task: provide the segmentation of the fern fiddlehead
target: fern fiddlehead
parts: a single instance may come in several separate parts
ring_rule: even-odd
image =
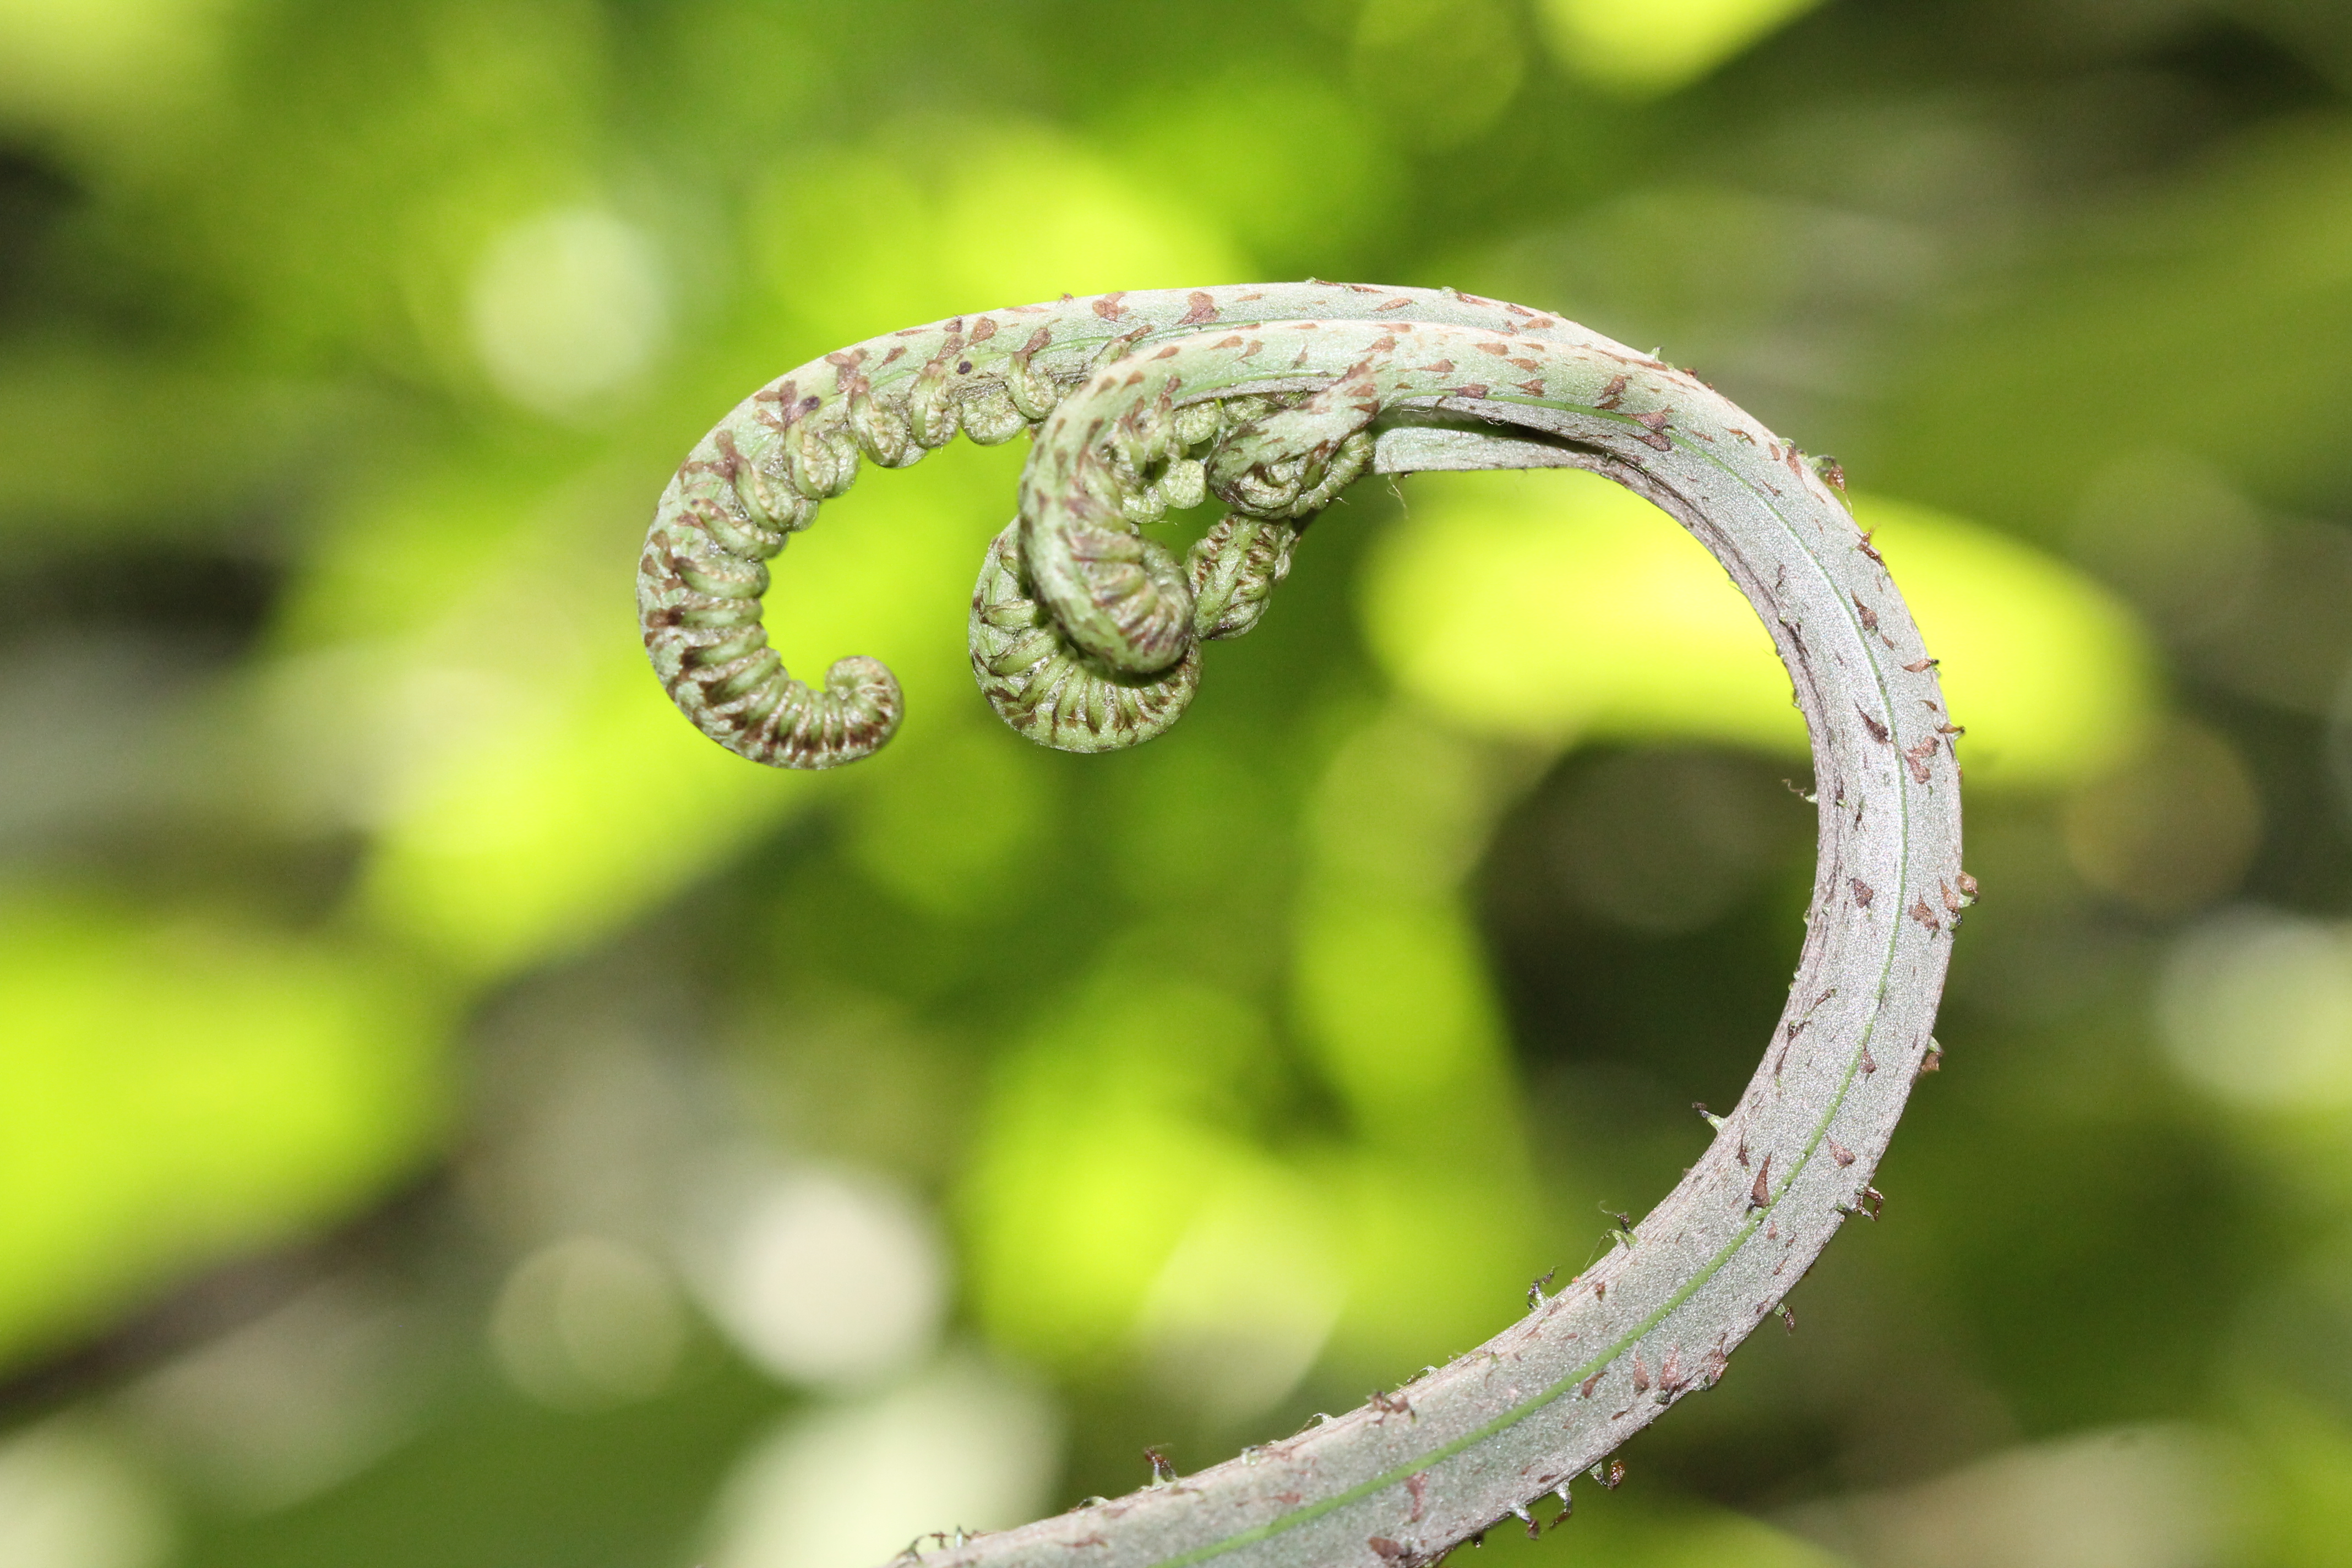
[[[1469,326],[1505,313],[1534,332],[1586,335],[1555,317],[1440,291],[1306,284],[1118,294],[993,311],[889,334],[822,357],[754,394],[698,445],[664,494],[639,566],[640,619],[650,656],[674,701],[710,737],[751,760],[791,768],[827,768],[870,755],[894,733],[904,707],[895,678],[873,659],[838,660],[819,690],[793,679],[768,644],[760,614],[771,560],[856,478],[863,462],[905,468],[962,433],[985,446],[1044,426],[1070,391],[1113,361],[1210,325],[1244,326],[1302,320],[1412,320]],[[987,600],[992,639],[1018,651],[997,651],[981,679],[1002,712],[1050,709],[1034,733],[1066,750],[1103,750],[1145,739],[1145,712],[1163,730],[1182,703],[1133,697],[1136,672],[1088,662],[1085,647],[1057,648],[1048,670],[1020,665],[1021,679],[994,668],[1039,651],[1012,599]],[[1215,405],[1192,401],[1163,421],[1128,417],[1116,451],[1087,465],[1098,478],[1123,468],[1139,479],[1122,500],[1138,521],[1199,500],[1200,467],[1181,453],[1213,441],[1223,428],[1309,391],[1314,376],[1266,364],[1255,395]],[[1254,528],[1224,534],[1226,570],[1254,557],[1287,561]],[[1254,623],[1245,607],[1263,599],[1264,577],[1235,586],[1243,604],[1217,632],[1233,637]],[[1014,567],[1002,591],[1015,589],[1024,563],[1009,549],[991,555]],[[1326,483],[1301,499],[1318,507],[1342,487]],[[1084,637],[1087,616],[1053,629]]]
[[[1391,1564],[1424,1561],[1569,1484],[1676,1400],[1717,1380],[1732,1350],[1775,1309],[1850,1214],[1875,1211],[1870,1179],[1917,1074],[1932,1065],[1931,1026],[1952,934],[1976,888],[1959,866],[1958,768],[1933,664],[1881,557],[1844,509],[1832,466],[1818,466],[1696,378],[1551,314],[1449,292],[1307,283],[1113,296],[960,318],[834,353],[756,395],[706,439],[664,494],[640,571],[646,646],[671,695],[706,733],[749,757],[790,767],[824,767],[871,753],[897,726],[898,686],[874,660],[843,659],[818,692],[789,678],[759,628],[767,560],[869,460],[903,467],[962,430],[985,442],[1035,429],[1016,521],[989,545],[969,627],[975,672],[996,711],[1033,739],[1075,752],[1136,743],[1172,724],[1199,682],[1202,644],[1255,626],[1311,517],[1364,471],[1575,466],[1625,484],[1680,521],[1720,562],[1770,631],[1812,736],[1820,847],[1807,934],[1789,1001],[1756,1073],[1698,1164],[1606,1258],[1486,1344],[1359,1410],[1194,1477],[931,1553],[932,1563],[1169,1568],[1198,1563]],[[1180,562],[1140,531],[1141,523],[1212,493],[1232,511]]]

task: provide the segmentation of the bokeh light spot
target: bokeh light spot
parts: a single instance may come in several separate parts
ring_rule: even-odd
[[[477,350],[492,384],[519,405],[549,415],[567,415],[630,382],[647,366],[666,338],[667,314],[664,271],[657,249],[646,235],[612,215],[591,208],[556,212],[516,225],[495,238],[476,271],[470,296],[470,317]]]
[[[791,1383],[856,1385],[898,1372],[929,1353],[946,1307],[946,1268],[937,1236],[910,1199],[879,1180],[812,1169],[776,1176],[716,1200],[726,1213],[716,1228],[717,1243],[696,1270],[705,1300],[744,1352],[765,1370]]]
[[[869,1403],[823,1409],[793,1420],[740,1463],[719,1503],[713,1568],[872,1568],[927,1531],[999,1529],[1022,1521],[1045,1507],[1058,1464],[1061,1436],[1059,1415],[1039,1393],[996,1368],[958,1359],[918,1382]]]
[[[2158,998],[2162,1041],[2172,1062],[2194,1083],[2227,1102],[2263,1110],[2338,1110],[2352,1107],[2352,938],[2342,928],[2274,911],[2242,909],[2223,911],[2181,935],[2171,952]]]
[[[14,1435],[0,1447],[0,1568],[152,1568],[169,1557],[171,1523],[160,1496],[114,1444],[92,1428],[69,1417]]]
[[[668,1386],[685,1345],[686,1320],[676,1290],[664,1267],[635,1247],[604,1237],[578,1237],[552,1244],[528,1256],[510,1272],[494,1305],[489,1329],[492,1349],[510,1381],[533,1398],[559,1409],[591,1410],[652,1398]]]

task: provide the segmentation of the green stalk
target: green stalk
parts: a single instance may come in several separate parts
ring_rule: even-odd
[[[890,335],[805,366],[749,400],[703,442],[662,499],[639,580],[648,651],[673,696],[707,734],[756,760],[801,768],[851,762],[886,742],[901,713],[896,681],[874,660],[842,660],[821,693],[793,680],[755,633],[765,561],[869,459],[900,467],[963,429],[984,440],[1035,429],[1017,522],[990,544],[970,626],[975,675],[1002,717],[1044,743],[1085,752],[1139,742],[1174,724],[1199,683],[1202,642],[1247,632],[1288,567],[1299,528],[1360,474],[1442,468],[1582,467],[1657,502],[1716,555],[1771,633],[1812,737],[1820,847],[1807,934],[1790,998],[1755,1075],[1702,1159],[1607,1258],[1483,1346],[1355,1411],[1187,1479],[929,1553],[931,1563],[1113,1568],[1421,1563],[1556,1494],[1682,1397],[1714,1384],[1731,1352],[1781,1301],[1849,1215],[1876,1208],[1870,1178],[1924,1065],[1952,934],[1976,887],[1959,866],[1959,772],[1934,665],[1880,555],[1844,509],[1835,466],[1814,463],[1693,376],[1550,314],[1450,292],[1309,283],[1116,295],[998,311]],[[1139,524],[1210,491],[1234,510],[1181,563],[1142,535]]]

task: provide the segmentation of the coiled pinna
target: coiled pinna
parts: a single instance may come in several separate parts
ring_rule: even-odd
[[[867,462],[904,468],[962,433],[990,446],[1026,430],[1039,434],[1024,497],[1071,482],[1069,544],[1033,564],[1010,531],[989,548],[971,632],[975,671],[997,711],[1031,737],[1065,750],[1098,751],[1149,739],[1175,720],[1198,679],[1196,644],[1248,631],[1287,567],[1297,530],[1366,467],[1374,441],[1360,424],[1325,451],[1311,438],[1296,452],[1267,447],[1260,421],[1306,401],[1330,378],[1327,354],[1299,354],[1303,343],[1263,344],[1210,383],[1171,365],[1194,366],[1201,347],[1171,348],[1208,330],[1256,331],[1308,321],[1517,325],[1524,336],[1606,344],[1559,318],[1450,292],[1307,283],[1118,294],[999,310],[893,333],[812,361],[745,400],[696,448],[664,494],[639,566],[639,608],[647,648],[671,698],[710,738],[755,761],[792,768],[830,767],[871,754],[894,733],[904,709],[898,683],[877,661],[856,657],[835,662],[819,690],[793,679],[769,644],[760,616],[770,562]],[[1135,526],[1203,499],[1212,468],[1246,451],[1255,454],[1214,488],[1234,513],[1178,564]],[[1090,388],[1084,422],[1052,417],[1079,387]],[[1107,633],[1108,617],[1136,617],[1139,644]],[[1071,551],[1088,552],[1088,588],[1075,591]],[[1036,569],[1045,572],[1044,610],[1026,584]],[[1133,360],[1110,386],[1098,373]]]
[[[705,732],[748,757],[788,767],[826,767],[870,754],[900,721],[898,684],[872,659],[842,659],[817,691],[785,672],[759,625],[768,563],[867,461],[903,467],[962,431],[985,443],[1034,431],[1016,520],[989,544],[969,621],[973,669],[995,710],[1033,740],[1074,752],[1131,744],[1166,730],[1196,689],[1203,643],[1249,631],[1287,571],[1302,527],[1364,471],[1578,466],[1622,483],[1675,517],[1720,561],[1771,634],[1811,733],[1821,845],[1806,941],[1788,1004],[1756,1074],[1703,1158],[1610,1257],[1483,1347],[1352,1414],[1200,1476],[935,1552],[953,1563],[1162,1568],[1208,1562],[1304,1564],[1421,1563],[1568,1482],[1685,1394],[1707,1387],[1852,1212],[1875,1209],[1870,1176],[1933,1044],[1929,1035],[1951,935],[1975,886],[1959,868],[1958,765],[1935,670],[1878,552],[1845,510],[1833,466],[1815,464],[1693,376],[1549,313],[1451,292],[1307,283],[1104,296],[992,312],[892,334],[808,364],[743,404],[700,446],[664,494],[640,570],[646,647],[671,695]],[[1214,495],[1230,511],[1181,562],[1140,531],[1154,517]]]

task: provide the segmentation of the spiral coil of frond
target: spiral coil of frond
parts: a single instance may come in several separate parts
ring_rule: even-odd
[[[1312,518],[1365,471],[1559,466],[1593,470],[1656,502],[1717,556],[1771,633],[1812,736],[1820,849],[1807,936],[1789,999],[1761,1064],[1704,1157],[1607,1258],[1481,1348],[1349,1415],[1194,1477],[992,1536],[957,1537],[931,1563],[1097,1568],[1423,1563],[1571,1481],[1677,1400],[1709,1386],[1852,1213],[1876,1213],[1871,1178],[1916,1078],[1937,1049],[1929,1035],[1953,931],[1976,887],[1959,865],[1958,766],[1935,669],[1880,554],[1849,515],[1835,466],[1815,463],[1693,376],[1550,314],[1457,293],[1313,283],[1110,295],[955,319],[831,353],[755,395],[703,442],[664,494],[641,567],[638,598],[648,651],[672,697],[707,734],[750,758],[787,767],[828,767],[870,754],[896,730],[903,706],[896,680],[873,659],[839,660],[817,691],[785,671],[759,620],[769,562],[867,461],[904,467],[962,432],[986,443],[1034,431],[1016,519],[989,544],[968,623],[973,670],[994,710],[1031,739],[1067,751],[1102,751],[1163,733],[1198,689],[1203,645],[1258,625]],[[1181,560],[1141,531],[1166,512],[1213,497],[1230,510]]]

